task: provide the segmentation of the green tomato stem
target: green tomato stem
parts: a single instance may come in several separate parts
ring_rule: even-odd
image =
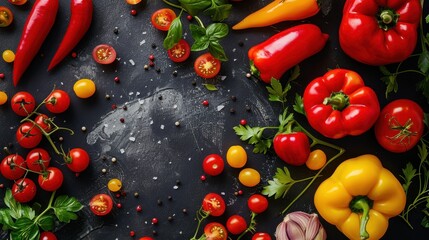
[[[166,0],[162,0],[163,2],[172,7],[176,8],[189,14],[189,12],[184,8],[180,5],[172,3],[172,2]],[[197,16],[193,16],[193,17],[201,27],[205,28],[205,27],[201,19]]]
[[[209,212],[206,212],[202,210],[202,207],[198,210],[197,215],[197,221],[198,219],[197,227],[193,236],[190,240],[197,240],[197,238],[198,233],[201,226],[202,221],[204,220],[210,215]],[[202,239],[200,238],[198,238],[198,239]]]
[[[251,214],[250,222],[248,228],[242,233],[241,233],[237,239],[238,240],[239,240],[245,235],[249,232],[254,232],[255,230],[256,225],[256,221],[255,218],[257,214],[253,212]]]
[[[52,209],[52,206],[56,191],[52,192],[52,193],[47,206],[45,210],[38,215],[33,221],[33,222],[37,223],[40,218],[50,210]]]

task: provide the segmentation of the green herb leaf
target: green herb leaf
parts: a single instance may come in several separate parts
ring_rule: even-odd
[[[212,23],[214,24],[210,24],[206,29],[206,35],[209,36],[209,40],[212,41],[216,41],[220,40],[224,38],[228,35],[229,31],[228,25],[224,23]]]
[[[304,105],[303,102],[303,98],[297,93],[296,92],[295,98],[295,102],[293,106],[294,111],[301,114],[305,115]]]
[[[422,80],[418,83],[417,88],[422,91],[423,95],[425,96],[429,103],[429,74],[426,74],[423,80]]]
[[[5,231],[9,229],[13,229],[14,227],[14,222],[11,216],[10,209],[0,209],[0,224],[2,225],[2,229]]]
[[[180,15],[174,19],[171,24],[166,37],[164,40],[163,45],[165,49],[170,49],[182,39],[183,31],[182,23],[180,19],[181,16]]]
[[[412,180],[416,175],[416,171],[417,171],[410,162],[408,162],[405,168],[402,169],[402,175],[399,176],[404,180],[404,183],[402,185],[404,189],[405,192],[407,193],[410,186],[412,182]]]
[[[296,80],[300,75],[301,71],[300,73],[300,69],[299,65],[297,65],[292,69],[291,74],[288,80],[288,82]]]
[[[296,182],[291,176],[289,171],[287,167],[284,167],[283,170],[281,168],[277,168],[277,171],[273,178],[273,180],[269,180],[268,183],[269,185],[263,187],[262,194],[267,196],[270,197],[274,196],[275,199],[281,198],[285,197],[287,193],[290,189]]]
[[[266,154],[269,149],[271,148],[272,144],[272,140],[270,139],[263,139],[256,143],[255,144],[254,146],[253,153],[257,153]]]
[[[389,76],[385,76],[380,79],[386,84],[386,86],[385,97],[388,98],[388,95],[392,92],[396,93],[398,90],[398,84],[396,80],[396,76],[395,75],[391,75]]]
[[[189,27],[191,34],[192,37],[196,40],[202,38],[204,36],[206,36],[206,30],[205,28],[195,24],[190,24]]]
[[[196,16],[203,11],[208,8],[212,5],[212,0],[197,0],[199,1],[191,0],[180,0],[178,1],[182,4],[181,5],[190,15],[195,16]]]
[[[191,51],[200,51],[204,50],[208,48],[210,43],[207,36],[203,36],[200,38],[194,38],[195,40],[191,47]]]
[[[45,231],[52,231],[54,228],[55,224],[55,220],[53,215],[42,215],[38,220],[37,224],[38,224],[40,228],[41,228]]]
[[[213,84],[203,84],[203,87],[204,85],[206,89],[210,91],[216,91],[219,89]]]
[[[217,41],[211,41],[208,48],[209,51],[213,57],[221,61],[228,61],[228,59],[224,50],[220,43]]]
[[[58,197],[57,197],[55,201],[53,206],[54,212],[57,218],[62,222],[69,223],[71,219],[72,220],[76,220],[78,216],[74,213],[80,211],[83,207],[84,206],[73,197],[65,196],[67,195],[63,195]]]
[[[421,72],[425,73],[426,75],[429,71],[429,52],[427,51],[422,51],[422,52],[419,57],[418,62],[418,66]]]
[[[39,227],[31,220],[25,217],[23,217],[18,219],[15,223],[15,228],[14,230],[10,232],[10,239],[13,240],[39,240],[40,233],[39,231]]]
[[[10,216],[14,219],[18,219],[22,217],[26,217],[32,220],[35,216],[35,211],[30,207],[26,205],[23,205],[18,202],[13,198],[12,193],[10,189],[7,189],[4,199],[5,204],[10,210]]]
[[[205,10],[204,11],[203,13],[208,16],[213,20],[211,21],[219,22],[223,21],[228,18],[230,14],[232,9],[232,5],[231,4],[215,5],[213,3],[213,5]]]
[[[287,94],[290,89],[291,89],[291,85],[289,84],[286,85],[284,89],[283,87],[279,80],[272,78],[271,81],[270,86],[267,86],[266,89],[268,90],[269,94],[269,101],[276,102],[280,102],[284,105],[287,101]]]
[[[426,216],[422,219],[421,226],[425,228],[429,228],[429,216]]]

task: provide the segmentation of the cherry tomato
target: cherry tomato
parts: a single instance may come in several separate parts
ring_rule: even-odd
[[[26,158],[26,162],[28,169],[33,170],[31,171],[41,172],[45,170],[49,166],[51,158],[50,155],[45,149],[41,148],[34,148],[27,154]]]
[[[249,209],[253,212],[259,214],[265,211],[268,207],[268,201],[266,197],[262,195],[258,194],[252,194],[248,199],[247,204]]]
[[[70,98],[68,93],[64,91],[59,89],[54,89],[45,100],[45,105],[47,109],[51,112],[56,114],[65,112],[69,107],[70,103]]]
[[[146,236],[144,237],[139,238],[139,240],[155,240],[151,237]]]
[[[236,168],[242,168],[247,162],[247,154],[245,150],[242,146],[238,145],[234,145],[229,148],[226,155],[227,162],[231,167]]]
[[[43,190],[51,192],[58,190],[61,186],[63,182],[64,178],[63,174],[61,170],[55,167],[48,167],[44,173],[40,174],[39,173],[38,180],[39,185]]]
[[[8,98],[7,94],[3,91],[0,91],[0,105],[2,105],[6,103]]]
[[[213,193],[208,193],[204,198],[202,204],[202,209],[207,212],[209,212],[211,216],[220,216],[225,212],[226,206],[224,199],[219,194]]]
[[[16,132],[16,139],[19,145],[24,148],[33,148],[37,146],[42,140],[43,136],[41,131],[34,123],[28,122],[23,122],[18,128]]]
[[[229,232],[235,235],[237,235],[243,233],[247,228],[247,223],[245,219],[242,216],[238,215],[233,215],[229,217],[226,223],[226,226]]]
[[[67,165],[68,168],[74,172],[78,173],[83,171],[89,166],[90,160],[89,154],[83,149],[81,148],[74,148],[69,151],[66,161]]]
[[[35,121],[39,126],[41,128],[46,132],[49,133],[51,131],[52,127],[51,121],[49,117],[47,115],[43,114],[38,114],[36,118],[35,117]]]
[[[108,189],[113,192],[117,192],[122,188],[122,184],[121,180],[120,180],[116,178],[112,178],[114,179],[110,179],[108,183]]]
[[[140,3],[142,0],[126,0],[127,3],[131,5],[135,5]]]
[[[311,151],[307,160],[305,163],[307,167],[311,170],[318,170],[322,168],[326,163],[327,159],[325,152],[319,149],[314,149],[316,150]]]
[[[15,180],[20,178],[25,175],[25,170],[26,164],[23,157],[17,154],[10,154],[3,159],[0,166],[0,171],[3,177],[10,180]]]
[[[174,62],[183,62],[187,60],[189,58],[191,49],[189,44],[186,40],[182,39],[170,49],[167,52],[170,59]]]
[[[226,230],[225,226],[220,223],[216,222],[210,222],[212,223],[208,223],[204,228],[204,235],[207,237],[204,239],[211,240],[227,240],[228,236],[227,230]]]
[[[11,4],[16,5],[22,5],[26,3],[28,1],[26,0],[8,0]]]
[[[222,157],[220,155],[216,154],[210,154],[206,156],[203,161],[203,169],[205,173],[212,176],[216,176],[222,173],[224,169],[224,161]]]
[[[16,114],[20,116],[26,116],[32,112],[35,109],[36,103],[35,99],[29,92],[21,91],[15,94],[11,99],[11,107],[12,109],[15,113]]]
[[[414,101],[407,99],[399,99],[391,102],[383,108],[377,121],[374,126],[375,135],[378,142],[382,147],[389,151],[396,153],[400,153],[405,152],[411,149],[419,142],[424,130],[424,113],[421,107]]]
[[[194,63],[194,70],[198,76],[202,77],[203,78],[212,78],[216,76],[220,71],[221,67],[221,61],[213,57],[210,53],[204,53],[197,58]]]
[[[3,6],[0,6],[0,27],[6,27],[10,25],[12,23],[13,19],[13,15],[12,11],[8,8]]]
[[[167,8],[162,8],[164,9],[160,9],[154,12],[151,17],[151,22],[152,24],[156,29],[164,31],[168,31],[170,27],[172,22],[176,17],[176,16],[175,12],[171,9]]]
[[[5,50],[4,52],[3,50],[2,56],[3,60],[8,63],[10,63],[14,62],[15,58],[15,53],[11,50]]]
[[[272,240],[271,236],[267,233],[259,232],[260,233],[255,233],[252,238],[252,240]]]
[[[31,201],[35,197],[37,190],[36,184],[30,179],[28,178],[21,178],[14,183],[11,190],[12,190],[12,194],[14,198],[17,202],[24,203]]]
[[[102,44],[98,45],[93,49],[92,56],[95,61],[100,64],[109,64],[113,63],[116,59],[116,54],[117,56],[115,49],[111,46],[107,44]]]
[[[96,86],[94,82],[90,79],[81,79],[77,81],[76,81],[73,87],[73,89],[77,97],[82,98],[88,98],[94,95],[94,94],[96,90]]]
[[[105,194],[97,194],[91,199],[89,204],[90,208],[90,209],[95,215],[100,216],[104,216],[110,213],[113,207],[113,203],[112,199],[109,195]]]
[[[57,238],[55,234],[54,233],[45,231],[46,232],[41,232],[39,240],[57,240]]]
[[[252,168],[246,168],[242,170],[241,170],[239,174],[239,179],[240,183],[247,187],[253,187],[260,183],[260,175],[258,171]]]

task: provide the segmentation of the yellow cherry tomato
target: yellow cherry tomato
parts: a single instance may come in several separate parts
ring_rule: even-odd
[[[226,157],[227,162],[231,167],[236,168],[241,168],[246,164],[247,160],[247,154],[245,150],[242,146],[238,145],[233,145],[235,146],[232,146],[228,149]]]
[[[7,94],[3,91],[0,91],[0,105],[2,105],[6,103],[8,98]]]
[[[94,82],[92,80],[88,79],[80,79],[74,84],[73,89],[77,97],[82,98],[88,98],[92,96],[95,92],[96,90],[96,86]]]
[[[122,188],[122,184],[121,180],[120,180],[116,178],[112,178],[114,179],[110,179],[108,183],[108,189],[113,192],[117,192]]]
[[[5,50],[4,52],[3,50],[2,56],[4,61],[8,63],[12,63],[15,59],[15,53],[11,50]]]
[[[325,152],[319,149],[316,149],[311,152],[305,164],[311,170],[318,170],[322,168],[326,163],[327,159]]]
[[[239,172],[239,179],[240,183],[247,187],[253,187],[260,183],[260,175],[258,171],[252,168],[245,168]]]

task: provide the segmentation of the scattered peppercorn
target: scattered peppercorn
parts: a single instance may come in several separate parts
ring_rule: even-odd
[[[127,111],[128,109],[126,105],[124,105],[123,108],[124,111]]]
[[[4,188],[4,184],[2,182],[0,185],[0,189],[3,189]]]
[[[145,71],[146,70],[150,69],[149,68],[149,67],[146,63],[144,66]]]
[[[134,192],[134,197],[137,197],[135,198],[139,197],[139,193],[138,192]]]
[[[135,232],[134,231],[130,231],[130,236],[133,237],[135,236]]]
[[[160,73],[161,71],[160,67],[159,69],[158,67],[156,70],[157,73]]]
[[[177,76],[178,74],[177,70],[174,70],[172,74],[174,75],[172,76]]]
[[[110,95],[106,94],[105,97],[106,100],[110,100],[111,99]]]
[[[162,95],[159,95],[158,98],[160,100],[164,99],[163,98]]]
[[[82,126],[81,129],[82,132],[86,132],[87,128],[84,126]]]
[[[116,104],[112,104],[112,108],[114,111],[117,107],[117,105]]]
[[[61,136],[58,138],[59,142],[63,142],[64,140],[65,139]]]
[[[176,121],[175,124],[176,127],[179,127],[180,126],[180,122],[178,121]]]
[[[0,79],[4,79],[5,78],[5,74],[4,73],[0,73]]]
[[[111,162],[114,163],[118,160],[114,157],[112,157]]]
[[[120,209],[122,208],[122,204],[121,203],[117,203],[116,206],[119,210]]]
[[[169,195],[168,197],[167,197],[170,202],[173,198],[173,197]]]
[[[158,224],[158,219],[156,218],[152,218],[151,223],[155,225]]]
[[[120,78],[117,76],[114,78],[114,82],[119,83],[120,82]]]
[[[156,236],[158,234],[156,230],[154,230],[153,229],[152,234]]]
[[[133,16],[137,15],[137,11],[134,9],[133,8],[130,12],[131,15]]]
[[[194,80],[190,83],[194,86],[196,86],[197,82]]]
[[[182,213],[186,214],[187,213],[187,209],[185,208],[183,208],[182,211]]]
[[[121,197],[120,193],[116,193],[115,196],[116,198],[120,198]]]
[[[243,41],[239,41],[238,44],[240,47],[244,46],[244,42]]]
[[[245,119],[241,119],[243,120],[240,120],[240,125],[244,125],[242,126],[247,125],[247,121]]]
[[[120,122],[123,123],[125,122],[125,119],[124,118],[120,118]]]
[[[101,170],[103,174],[104,174],[108,171],[104,168]]]
[[[158,199],[157,201],[157,205],[160,206],[162,206],[163,203],[162,200]]]
[[[234,103],[237,99],[237,97],[233,95],[232,94],[231,99]]]
[[[187,17],[186,17],[188,21],[191,21],[193,19],[192,15],[187,15]]]
[[[201,103],[205,106],[208,106],[209,105],[209,101],[207,100],[205,100]]]
[[[72,58],[76,58],[77,57],[77,53],[76,52],[72,52],[71,55]]]
[[[141,205],[137,205],[136,210],[137,212],[141,212],[142,210],[142,209]]]
[[[151,47],[154,49],[158,46],[154,43],[152,43]]]
[[[119,28],[117,27],[115,27],[113,31],[114,34],[118,34],[119,32]]]
[[[230,113],[233,113],[231,114],[235,113],[235,109],[234,108],[230,108]]]
[[[150,67],[154,67],[155,65],[156,64],[152,61],[149,61],[149,65]]]
[[[156,60],[155,59],[155,56],[152,54],[149,55],[149,60],[152,61]]]
[[[251,111],[251,109],[249,105],[246,105],[245,108],[246,111],[249,112]]]
[[[173,221],[173,217],[172,216],[168,216],[167,220],[170,222]]]
[[[240,189],[238,192],[239,195],[242,195],[243,193],[242,189],[241,191]]]
[[[205,181],[206,180],[206,176],[205,175],[201,175],[200,178],[201,181]]]
[[[181,185],[181,181],[180,180],[176,180],[176,185]]]
[[[251,77],[251,74],[250,73],[246,73],[246,77],[249,78]]]

